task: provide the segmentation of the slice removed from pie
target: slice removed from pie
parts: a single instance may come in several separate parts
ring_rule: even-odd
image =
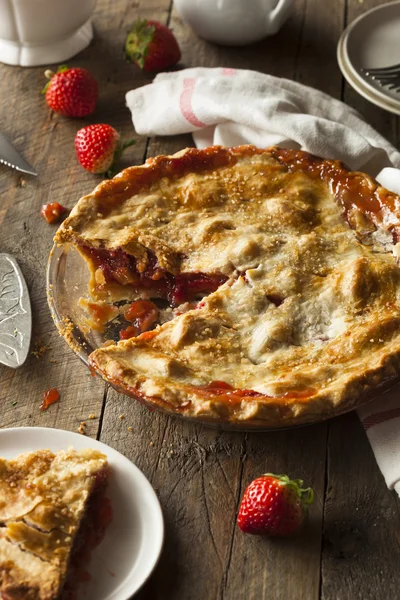
[[[75,585],[83,552],[88,553],[88,541],[93,546],[99,541],[111,518],[110,507],[105,495],[109,471],[105,455],[93,449],[77,451],[71,449],[54,454],[47,449],[23,454],[12,460],[0,459],[0,596],[5,600],[56,600],[69,597],[68,593]]]
[[[135,319],[123,341],[95,350],[90,357],[93,368],[122,391],[151,405],[192,418],[250,426],[280,426],[319,420],[355,407],[400,377],[400,270],[398,266],[400,198],[379,186],[367,174],[351,172],[339,162],[324,160],[300,151],[273,148],[262,150],[248,146],[233,148],[188,149],[176,155],[155,157],[142,166],[129,168],[81,199],[56,234],[56,243],[72,243],[86,259],[91,273],[89,290],[93,300],[105,303],[134,301],[124,314]],[[168,318],[156,309],[160,300],[167,304]]]

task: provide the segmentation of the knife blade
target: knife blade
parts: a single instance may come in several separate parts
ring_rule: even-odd
[[[4,134],[0,133],[0,162],[12,168],[25,173],[35,176],[38,174],[35,171],[15,149],[11,144],[8,139]]]

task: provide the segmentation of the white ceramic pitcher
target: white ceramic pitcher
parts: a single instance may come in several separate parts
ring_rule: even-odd
[[[255,42],[274,34],[278,31],[290,14],[293,0],[174,0],[178,13],[194,30],[200,37],[219,44],[239,46]]]
[[[65,61],[85,48],[90,42],[93,36],[93,31],[90,18],[97,0],[0,0],[0,62],[13,65],[30,66],[59,63]]]

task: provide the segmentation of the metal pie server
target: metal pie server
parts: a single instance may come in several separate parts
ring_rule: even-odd
[[[27,286],[21,271],[15,259],[10,254],[0,253],[0,363],[13,368],[21,366],[27,358],[30,344],[32,324],[31,306]]]
[[[4,134],[0,133],[0,162],[6,165],[19,171],[32,175],[37,176],[37,174],[34,170],[15,149],[11,144],[8,139]]]

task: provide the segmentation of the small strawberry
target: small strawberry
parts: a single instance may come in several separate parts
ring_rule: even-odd
[[[42,92],[45,95],[47,104],[52,110],[65,116],[74,117],[83,117],[92,114],[95,110],[98,97],[98,85],[96,80],[86,69],[80,68],[70,68],[66,65],[62,65],[55,75],[52,71],[48,70],[44,73],[50,80]]]
[[[178,44],[172,32],[164,25],[156,21],[144,19],[139,19],[133,25],[130,30],[126,39],[125,48],[125,52],[127,59],[133,62],[145,71],[154,72],[163,71],[176,64],[181,59],[181,52]]]
[[[114,165],[127,147],[134,144],[136,140],[128,140],[121,143],[119,134],[114,128],[107,124],[94,124],[83,128],[78,131],[75,138],[75,148],[77,157],[79,162],[83,168],[92,173],[106,173],[111,177],[114,171]]]
[[[311,488],[302,489],[303,480],[291,480],[285,475],[276,475],[268,473],[250,482],[244,493],[239,510],[237,521],[238,525],[243,532],[257,535],[288,536],[295,532],[302,524],[307,512],[307,506],[313,502],[314,493]]]

